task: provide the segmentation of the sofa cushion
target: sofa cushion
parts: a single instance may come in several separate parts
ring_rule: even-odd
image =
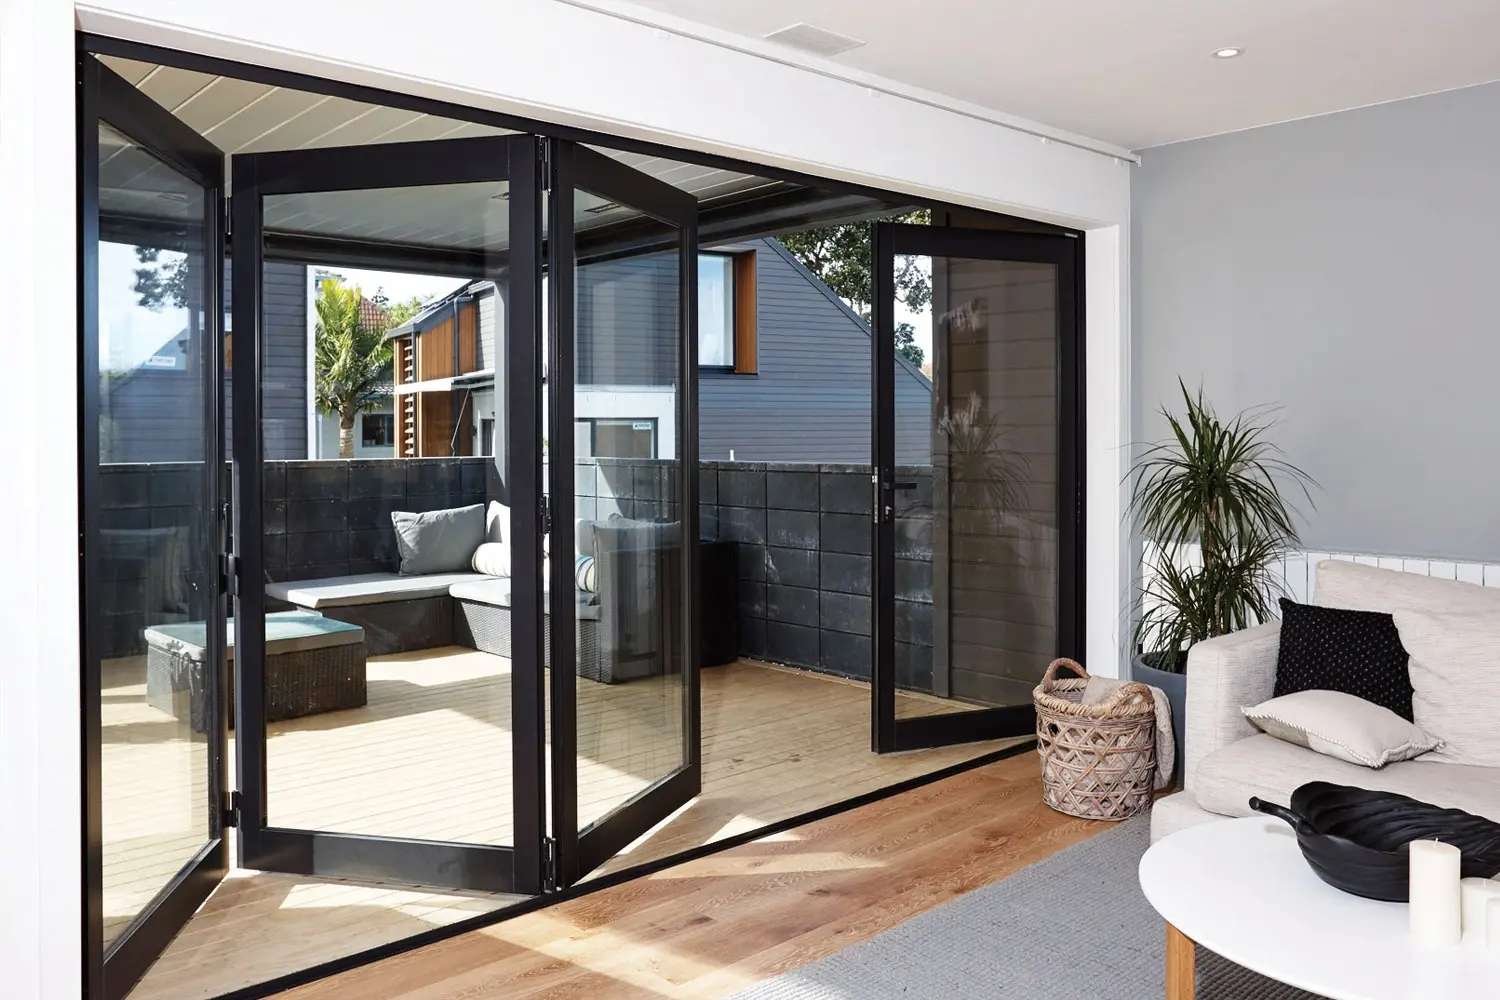
[[[455,584],[449,590],[450,595],[455,599],[505,608],[511,607],[512,582],[509,578],[494,579],[479,579]],[[575,594],[577,601],[577,617],[581,619],[593,619],[598,617],[598,609],[589,605],[590,594],[579,592]],[[544,592],[544,610],[550,610],[550,601]]]
[[[275,583],[266,585],[266,595],[303,608],[318,609],[332,607],[377,604],[447,595],[454,584],[489,579],[480,574],[468,572],[404,576],[393,573],[376,573]]]
[[[1452,763],[1500,768],[1500,613],[1471,614],[1398,611],[1394,617],[1402,640],[1410,654],[1410,677],[1415,690],[1414,705],[1416,724],[1445,743],[1433,756]],[[1495,771],[1495,782],[1500,785],[1500,770]]]
[[[1313,603],[1326,607],[1393,613],[1402,610],[1454,613],[1500,612],[1500,589],[1336,560],[1325,560],[1318,563]]]
[[[485,515],[483,505],[474,504],[462,507],[416,513],[401,511],[392,512],[391,516],[400,555],[400,573],[408,575],[416,575],[462,571],[468,569],[474,552],[485,540]]]
[[[1458,808],[1500,822],[1500,772],[1493,768],[1468,766],[1435,761],[1431,754],[1418,759],[1393,763],[1378,771],[1315,753],[1262,733],[1237,741],[1212,752],[1199,764],[1195,780],[1195,794],[1200,807],[1225,816],[1252,816],[1247,800],[1254,796],[1286,805],[1293,790],[1306,782],[1320,780],[1369,789],[1394,792],[1440,806]]]
[[[1279,697],[1312,690],[1340,692],[1387,709],[1408,722],[1413,719],[1411,682],[1408,677],[1407,654],[1390,614],[1300,604],[1282,597],[1279,601],[1282,619],[1274,695]]]
[[[510,531],[510,521],[511,513],[509,507],[497,501],[490,501],[486,507],[485,520],[485,541],[489,543],[502,543],[507,542]]]
[[[1346,693],[1334,690],[1311,689],[1273,698],[1258,705],[1244,708],[1245,716],[1261,730],[1284,741],[1342,760],[1376,769],[1396,761],[1414,758],[1435,749],[1442,741],[1428,735],[1416,725],[1384,707]]]
[[[494,577],[503,577],[507,578],[511,576],[511,548],[509,543],[490,541],[482,544],[475,549],[471,562],[471,567],[475,572]]]

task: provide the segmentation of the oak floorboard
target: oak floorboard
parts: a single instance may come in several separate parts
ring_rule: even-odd
[[[282,994],[280,1000],[568,1000],[716,1000],[763,979],[806,964],[1015,871],[1108,826],[1067,817],[1042,806],[1035,757],[1023,754],[773,836],[516,918]]]
[[[511,840],[510,763],[510,660],[450,647],[371,659],[368,706],[273,724],[267,759],[271,821],[294,827],[479,843],[507,843]],[[1007,745],[995,742],[886,756],[869,752],[869,686],[750,660],[703,670],[702,794],[591,877],[676,854],[974,758]],[[522,897],[234,870],[148,973],[130,1000],[202,1000],[515,903]],[[165,883],[200,842],[207,815],[180,807],[206,797],[203,743],[182,738],[183,727],[144,702],[144,660],[135,657],[109,664],[105,713],[106,917],[117,930]],[[659,678],[616,685],[579,682],[579,817],[600,816],[671,768],[680,754],[675,693]],[[632,882],[576,912],[593,933],[650,935],[652,922],[676,927],[680,908],[754,912],[757,894],[749,887],[716,893],[735,864],[774,874],[789,888],[817,877],[800,871],[809,865],[838,868],[837,858],[802,854],[802,833],[783,833],[721,870],[712,858],[668,878]],[[528,990],[567,981],[572,960],[543,944],[513,944]],[[853,838],[837,849],[857,859],[897,842],[860,822],[835,815],[824,829]],[[921,788],[910,799],[945,822],[960,822],[960,811]],[[700,963],[662,969],[665,983],[710,973]],[[953,711],[961,706],[924,696],[901,694],[924,711]],[[906,837],[938,835],[930,822]],[[996,777],[986,786],[1000,789],[1013,779]],[[897,808],[876,802],[870,817]]]

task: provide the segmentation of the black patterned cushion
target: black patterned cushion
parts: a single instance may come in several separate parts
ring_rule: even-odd
[[[1280,600],[1282,619],[1274,695],[1278,697],[1306,690],[1327,690],[1343,692],[1387,708],[1405,720],[1413,720],[1413,689],[1408,672],[1408,657],[1391,614],[1303,605],[1284,598]]]

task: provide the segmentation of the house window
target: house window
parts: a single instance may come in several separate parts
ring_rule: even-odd
[[[362,416],[361,424],[362,428],[361,443],[362,447],[390,447],[394,442],[394,414],[371,414],[367,413]]]
[[[698,259],[698,334],[700,367],[748,374],[757,372],[756,343],[756,255],[754,251],[733,253],[702,253]]]
[[[575,441],[575,458],[657,458],[656,419],[605,418],[577,419],[578,434]]]
[[[481,418],[481,432],[480,455],[489,456],[494,455],[494,444],[495,420],[491,418]]]

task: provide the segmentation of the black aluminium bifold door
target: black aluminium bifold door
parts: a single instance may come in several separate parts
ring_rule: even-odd
[[[91,56],[79,54],[79,275],[82,605],[85,609],[84,652],[88,996],[116,1000],[128,993],[227,872],[226,819],[226,589],[221,572],[225,527],[222,511],[222,359],[221,319],[223,155],[219,150]],[[178,640],[192,653],[178,662],[192,678],[174,685],[154,651]],[[170,504],[151,512],[142,508],[148,496]]]
[[[237,729],[241,864],[255,869],[495,892],[539,893],[543,887],[544,755],[541,426],[541,142],[532,135],[499,136],[235,155],[232,202],[233,412]],[[354,253],[362,242],[421,248],[497,288],[505,328],[494,332],[492,363],[504,374],[495,411],[504,421],[487,495],[510,508],[506,533],[514,572],[510,600],[513,671],[468,695],[470,713],[487,726],[478,749],[440,747],[434,775],[463,764],[482,768],[479,778],[419,801],[381,803],[341,802],[337,777],[316,795],[297,794],[303,761],[267,740],[276,682],[268,669],[267,632],[287,622],[267,615],[270,543],[267,485],[280,490],[269,448],[307,446],[265,402],[277,378],[265,359],[272,333],[261,311],[270,290],[266,264],[274,256],[307,260],[308,247],[329,236]],[[415,766],[413,745],[386,747],[376,742],[342,749],[347,767],[365,775]],[[461,414],[446,412],[446,392],[435,405],[415,394],[411,404],[423,407],[450,455]],[[393,636],[366,622],[364,634],[373,652],[393,652]],[[441,648],[453,642],[432,620],[417,620],[413,628]],[[448,486],[421,490],[441,507]],[[481,812],[498,818],[481,829],[470,821]],[[389,502],[390,493],[375,489],[370,503]],[[442,612],[415,601],[412,613]],[[422,468],[411,475],[438,475],[443,470]],[[457,367],[459,334],[451,330]]]
[[[549,311],[548,462],[554,488],[550,491],[550,594],[575,594],[575,558],[621,586],[613,593],[551,603],[550,663],[577,665],[551,671],[550,886],[566,888],[606,862],[698,794],[701,782],[698,602],[697,351],[697,203],[693,196],[578,143],[554,142],[550,155],[547,274]],[[636,464],[600,466],[575,449],[580,387],[627,356],[647,373],[643,380],[670,401],[673,450]],[[606,517],[592,496],[576,497],[578,483],[597,476],[601,486],[617,472],[633,478],[623,495],[636,498],[631,518]],[[618,271],[599,281],[590,264],[627,261],[632,275],[621,292]],[[628,293],[633,298],[630,314],[615,312]],[[641,339],[643,320],[657,335]]]
[[[1035,730],[1031,695],[1052,657],[1081,655],[1083,494],[1081,470],[1082,396],[1079,251],[1083,240],[1073,236],[881,223],[876,226],[873,293],[874,615],[873,749],[886,752],[1027,735]],[[929,273],[932,301],[924,306],[898,294],[900,276]],[[925,351],[925,370],[897,355],[897,326]]]

